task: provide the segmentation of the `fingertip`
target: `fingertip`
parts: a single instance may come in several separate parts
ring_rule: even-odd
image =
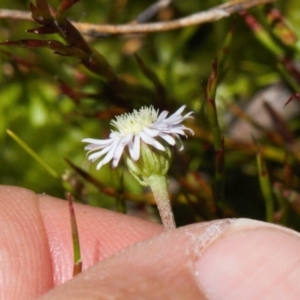
[[[300,299],[300,288],[298,284],[298,280],[300,273],[300,234],[284,227],[257,221],[245,219],[237,219],[220,234],[216,240],[212,241],[203,252],[195,264],[195,271],[197,280],[199,285],[209,299],[213,300],[224,299],[236,300],[243,299]]]

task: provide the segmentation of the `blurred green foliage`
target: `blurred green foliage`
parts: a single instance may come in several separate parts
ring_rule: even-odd
[[[81,140],[86,137],[106,138],[110,129],[109,121],[116,115],[147,104],[173,112],[184,103],[195,112],[195,120],[191,125],[196,135],[184,142],[186,150],[182,153],[175,153],[174,164],[170,171],[170,178],[175,187],[171,189],[176,219],[179,225],[201,220],[232,216],[265,219],[264,186],[259,186],[263,175],[255,156],[268,170],[270,188],[277,187],[273,192],[274,215],[273,220],[300,230],[299,143],[300,125],[297,95],[287,106],[295,104],[294,113],[285,119],[279,114],[285,110],[284,105],[292,94],[299,93],[300,77],[299,63],[300,45],[297,34],[300,30],[300,12],[298,0],[286,0],[248,10],[248,18],[252,17],[263,27],[257,31],[246,22],[247,16],[235,15],[216,22],[173,31],[148,34],[93,37],[83,36],[90,48],[101,54],[116,75],[109,77],[105,71],[105,63],[97,56],[94,64],[73,51],[81,48],[75,43],[73,48],[63,49],[65,55],[57,55],[50,50],[28,45],[13,44],[1,45],[0,102],[0,183],[25,187],[41,193],[64,197],[66,191],[71,191],[79,201],[104,207],[114,208],[122,201],[128,201],[128,207],[137,213],[145,210],[145,205],[153,202],[151,196],[139,186],[123,167],[113,170],[107,165],[98,172],[87,161]],[[154,1],[119,0],[111,1],[80,0],[67,13],[68,20],[98,24],[131,22]],[[46,41],[55,40],[70,46],[72,36],[54,34],[32,34],[24,31],[41,26],[32,21],[0,19],[0,38],[2,42],[34,39]],[[280,100],[278,115],[272,115],[272,108],[266,112],[274,122],[272,128],[256,124],[252,119],[261,116],[251,114],[247,107],[261,90],[278,86],[278,82],[284,93]],[[184,16],[219,5],[221,1],[177,1],[168,8],[159,13],[152,21],[165,21]],[[258,151],[249,131],[244,133],[245,140],[241,140],[232,134],[233,121],[228,119],[228,114],[239,109],[234,121],[247,119],[242,113],[249,114],[246,122],[261,133],[255,138],[262,148]],[[10,129],[29,146],[60,175],[60,179],[54,178],[32,158],[5,132]],[[216,109],[209,113],[205,92],[207,82],[212,73],[212,62],[219,56],[216,97],[211,97]],[[286,24],[278,34],[268,19],[272,8],[277,8]],[[3,0],[0,8],[30,11],[29,1],[11,1]],[[224,164],[216,165],[216,137],[220,141],[224,136]],[[215,137],[211,129],[210,116],[218,116],[221,135]],[[49,1],[55,12],[61,1]],[[261,101],[258,112],[267,111]],[[216,185],[216,168],[221,183]],[[232,34],[229,45],[224,41]],[[218,192],[222,192],[222,199],[217,197]]]

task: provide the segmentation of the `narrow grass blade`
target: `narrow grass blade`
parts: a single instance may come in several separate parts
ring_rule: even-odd
[[[274,201],[272,192],[272,188],[270,180],[269,175],[260,147],[256,144],[257,149],[256,156],[258,171],[259,182],[262,194],[265,202],[266,212],[266,221],[270,222],[274,222]]]
[[[51,167],[31,148],[21,139],[14,133],[11,130],[7,129],[6,131],[9,136],[13,138],[13,140],[19,144],[23,150],[24,150],[35,160],[53,177],[57,179],[59,178],[59,176],[55,170]]]
[[[73,272],[73,276],[77,275],[78,274],[82,271],[82,264],[80,247],[80,243],[79,238],[77,225],[74,208],[73,205],[73,199],[72,195],[68,192],[67,198],[68,200],[70,217],[72,234],[73,247],[74,263]]]

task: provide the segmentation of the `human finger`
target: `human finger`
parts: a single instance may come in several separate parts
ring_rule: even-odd
[[[119,252],[94,266],[43,296],[40,300],[61,299],[190,299],[230,300],[253,299],[284,299],[295,300],[300,299],[300,288],[298,282],[300,271],[299,255],[300,251],[300,235],[294,231],[266,223],[244,219],[223,220],[193,225],[162,233]]]
[[[72,278],[73,262],[73,254],[69,212],[67,202],[45,195],[38,195],[26,189],[7,186],[0,186],[0,290],[2,299],[31,299],[43,294],[54,287]],[[128,246],[159,233],[163,230],[160,225],[106,210],[78,204],[74,204],[79,233],[79,237],[82,254],[83,268],[85,269],[99,261]]]

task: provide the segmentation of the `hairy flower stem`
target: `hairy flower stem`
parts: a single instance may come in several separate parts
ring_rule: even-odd
[[[177,228],[176,227],[176,223],[175,225],[174,217],[167,189],[168,186],[166,177],[161,175],[151,175],[151,176],[147,178],[147,182],[149,185],[153,193],[159,212],[162,222],[165,228],[165,229],[169,230]]]

